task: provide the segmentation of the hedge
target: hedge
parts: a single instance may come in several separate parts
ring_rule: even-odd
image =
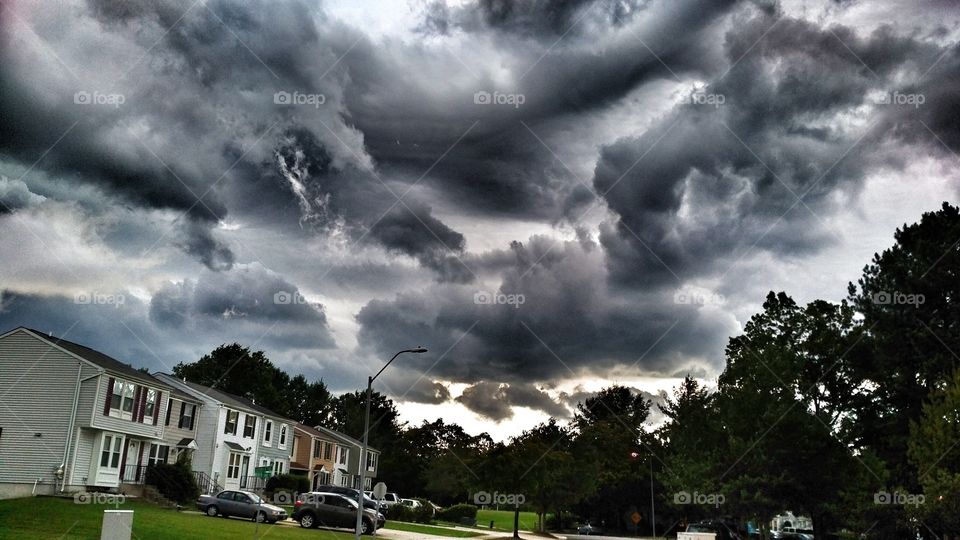
[[[466,518],[470,520],[476,520],[478,508],[476,506],[469,504],[458,504],[444,509],[438,512],[436,516],[437,519],[444,521],[459,523],[462,519]]]
[[[145,483],[156,487],[161,494],[168,499],[181,504],[194,501],[199,497],[200,492],[188,463],[179,462],[174,464],[157,463],[146,468]]]

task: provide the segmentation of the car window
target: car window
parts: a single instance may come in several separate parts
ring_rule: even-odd
[[[234,500],[234,493],[229,491],[220,492],[217,496],[218,499],[227,500]]]

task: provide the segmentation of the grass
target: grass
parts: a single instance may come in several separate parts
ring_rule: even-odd
[[[387,521],[385,528],[404,531],[437,536],[461,538],[467,538],[481,536],[483,535],[480,533],[449,528],[440,526],[436,526],[406,522],[391,521]]]
[[[479,528],[489,529],[489,522],[494,521],[494,529],[509,531],[513,531],[514,517],[514,512],[511,510],[502,510],[480,509],[477,514],[477,524]],[[519,517],[519,529],[523,531],[531,531],[535,529],[537,524],[537,517],[535,513],[521,511]]]
[[[38,497],[0,501],[0,539],[32,539],[99,540],[103,511],[115,506],[75,504],[72,499]],[[250,520],[213,518],[200,514],[171,511],[145,502],[126,501],[115,509],[134,510],[133,538],[149,539],[204,540],[212,538],[232,540],[249,540],[254,537],[256,524]],[[353,533],[324,530],[308,530],[290,526],[261,524],[259,528],[260,535],[272,540],[302,539],[325,540],[352,540]]]

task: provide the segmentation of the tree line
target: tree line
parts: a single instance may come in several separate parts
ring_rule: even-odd
[[[653,404],[625,387],[614,384],[578,404],[572,420],[565,424],[552,419],[504,442],[495,442],[488,434],[470,435],[460,426],[440,419],[414,426],[401,423],[392,399],[375,392],[372,410],[371,444],[382,451],[379,479],[405,495],[424,495],[442,504],[482,501],[487,494],[523,495],[523,506],[539,514],[542,526],[561,527],[574,518],[617,530],[651,534],[651,501],[655,509],[658,535],[681,529],[687,521],[722,518],[732,525],[763,524],[786,510],[812,518],[817,539],[854,534],[870,538],[960,538],[960,274],[960,211],[946,202],[942,208],[896,230],[893,246],[874,256],[840,303],[821,300],[800,304],[785,292],[769,292],[762,307],[725,348],[725,366],[715,385],[688,377],[657,405],[666,420],[654,428],[648,425]],[[235,344],[222,346],[194,363],[177,365],[175,374],[248,397],[284,415],[310,425],[323,424],[356,437],[362,436],[364,395],[361,391],[332,396],[323,381],[308,382],[301,374],[291,378],[263,355]]]

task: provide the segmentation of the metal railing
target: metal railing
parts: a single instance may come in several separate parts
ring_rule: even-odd
[[[125,465],[121,475],[121,482],[125,484],[144,484],[148,465]]]
[[[202,471],[193,471],[195,481],[203,494],[213,494],[222,491],[223,487],[218,482]]]

